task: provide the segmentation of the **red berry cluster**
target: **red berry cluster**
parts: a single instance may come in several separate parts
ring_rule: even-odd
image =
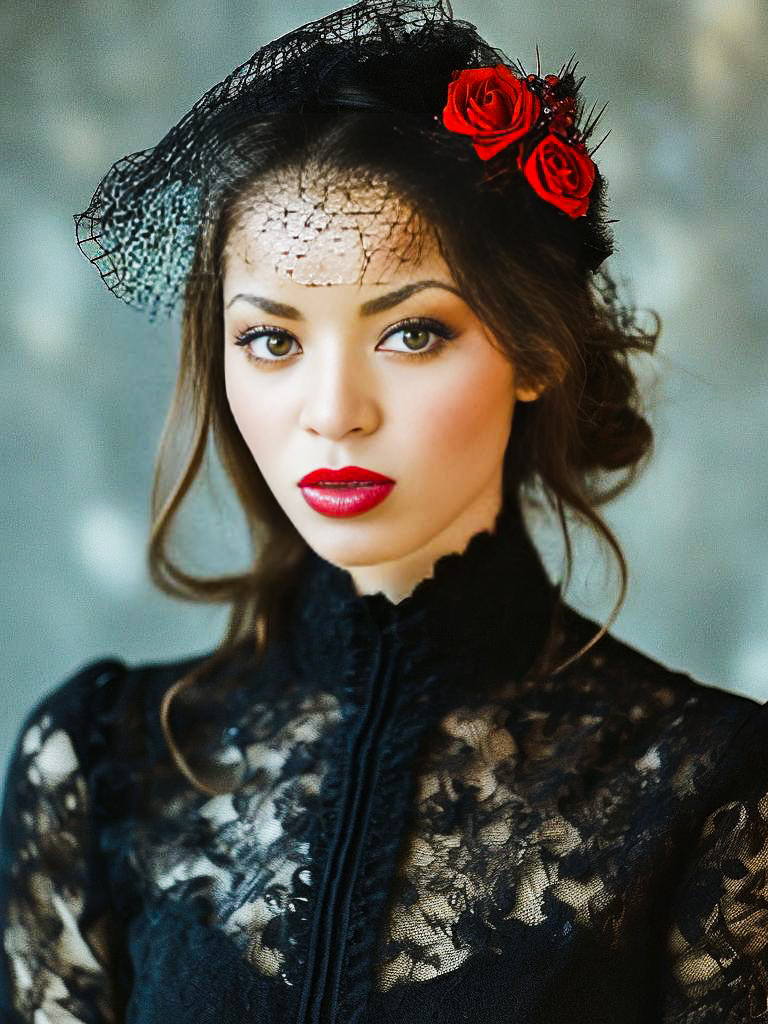
[[[558,75],[548,74],[542,79],[533,73],[527,75],[526,80],[533,88],[537,87],[544,105],[543,113],[549,116],[549,125],[550,131],[557,132],[575,141],[579,141],[578,134],[573,128],[575,122],[576,108],[576,102],[573,96],[569,95],[558,97],[558,88],[562,82]]]

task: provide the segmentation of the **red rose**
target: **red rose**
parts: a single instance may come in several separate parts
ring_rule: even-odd
[[[486,160],[527,133],[539,117],[540,101],[522,80],[509,71],[505,65],[500,64],[493,67],[457,71],[449,84],[447,102],[443,112],[443,124],[452,131],[472,135],[474,148],[480,157]]]
[[[522,165],[524,175],[538,195],[573,218],[586,214],[589,204],[589,194],[594,181],[596,168],[583,146],[568,141],[556,134],[550,133],[538,143]]]

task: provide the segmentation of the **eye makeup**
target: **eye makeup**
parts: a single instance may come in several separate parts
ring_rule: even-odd
[[[390,337],[403,331],[416,330],[426,331],[436,337],[437,341],[429,348],[419,351],[388,351],[392,355],[409,359],[427,359],[436,357],[458,333],[450,328],[441,321],[425,317],[412,317],[399,322],[390,329],[381,341],[385,341]],[[296,340],[293,334],[284,328],[272,326],[273,327],[252,327],[238,334],[234,343],[243,348],[246,358],[251,362],[264,366],[273,366],[291,362],[297,353],[293,353],[283,358],[266,358],[255,355],[250,348],[251,343],[262,338],[281,337],[289,341]]]

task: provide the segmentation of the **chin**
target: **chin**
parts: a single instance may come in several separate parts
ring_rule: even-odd
[[[393,549],[391,539],[381,536],[360,536],[360,528],[350,521],[342,524],[335,523],[331,524],[332,530],[314,530],[304,536],[317,553],[327,560],[344,567],[366,566],[380,564],[401,557],[404,553],[398,549]]]
[[[345,519],[330,519],[326,522],[308,525],[304,522],[305,529],[297,527],[308,544],[324,559],[345,568],[378,565],[406,557],[429,540],[414,530],[408,533],[393,529],[392,523],[387,521],[383,516],[375,520],[367,515]]]

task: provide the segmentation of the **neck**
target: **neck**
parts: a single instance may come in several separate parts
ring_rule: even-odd
[[[417,677],[438,682],[442,691],[454,687],[475,689],[526,673],[541,651],[550,629],[552,611],[560,590],[550,582],[517,504],[501,508],[491,527],[474,532],[463,550],[445,552],[431,565],[431,575],[421,577],[408,595],[395,603],[384,591],[357,594],[350,571],[321,558],[310,548],[302,580],[293,596],[287,620],[289,654],[301,676],[315,687],[340,692],[343,700],[355,699],[363,693],[370,670],[369,660],[391,641],[406,656]],[[417,684],[404,681],[404,697]],[[424,672],[415,669],[421,662]]]
[[[349,573],[357,596],[371,595],[377,593],[383,593],[391,604],[398,604],[412,594],[416,586],[424,579],[431,578],[435,564],[444,554],[463,553],[472,537],[482,531],[492,532],[501,509],[501,494],[494,494],[473,503],[443,529],[418,548],[403,556],[395,553],[388,558],[374,565],[345,564],[338,566]]]

